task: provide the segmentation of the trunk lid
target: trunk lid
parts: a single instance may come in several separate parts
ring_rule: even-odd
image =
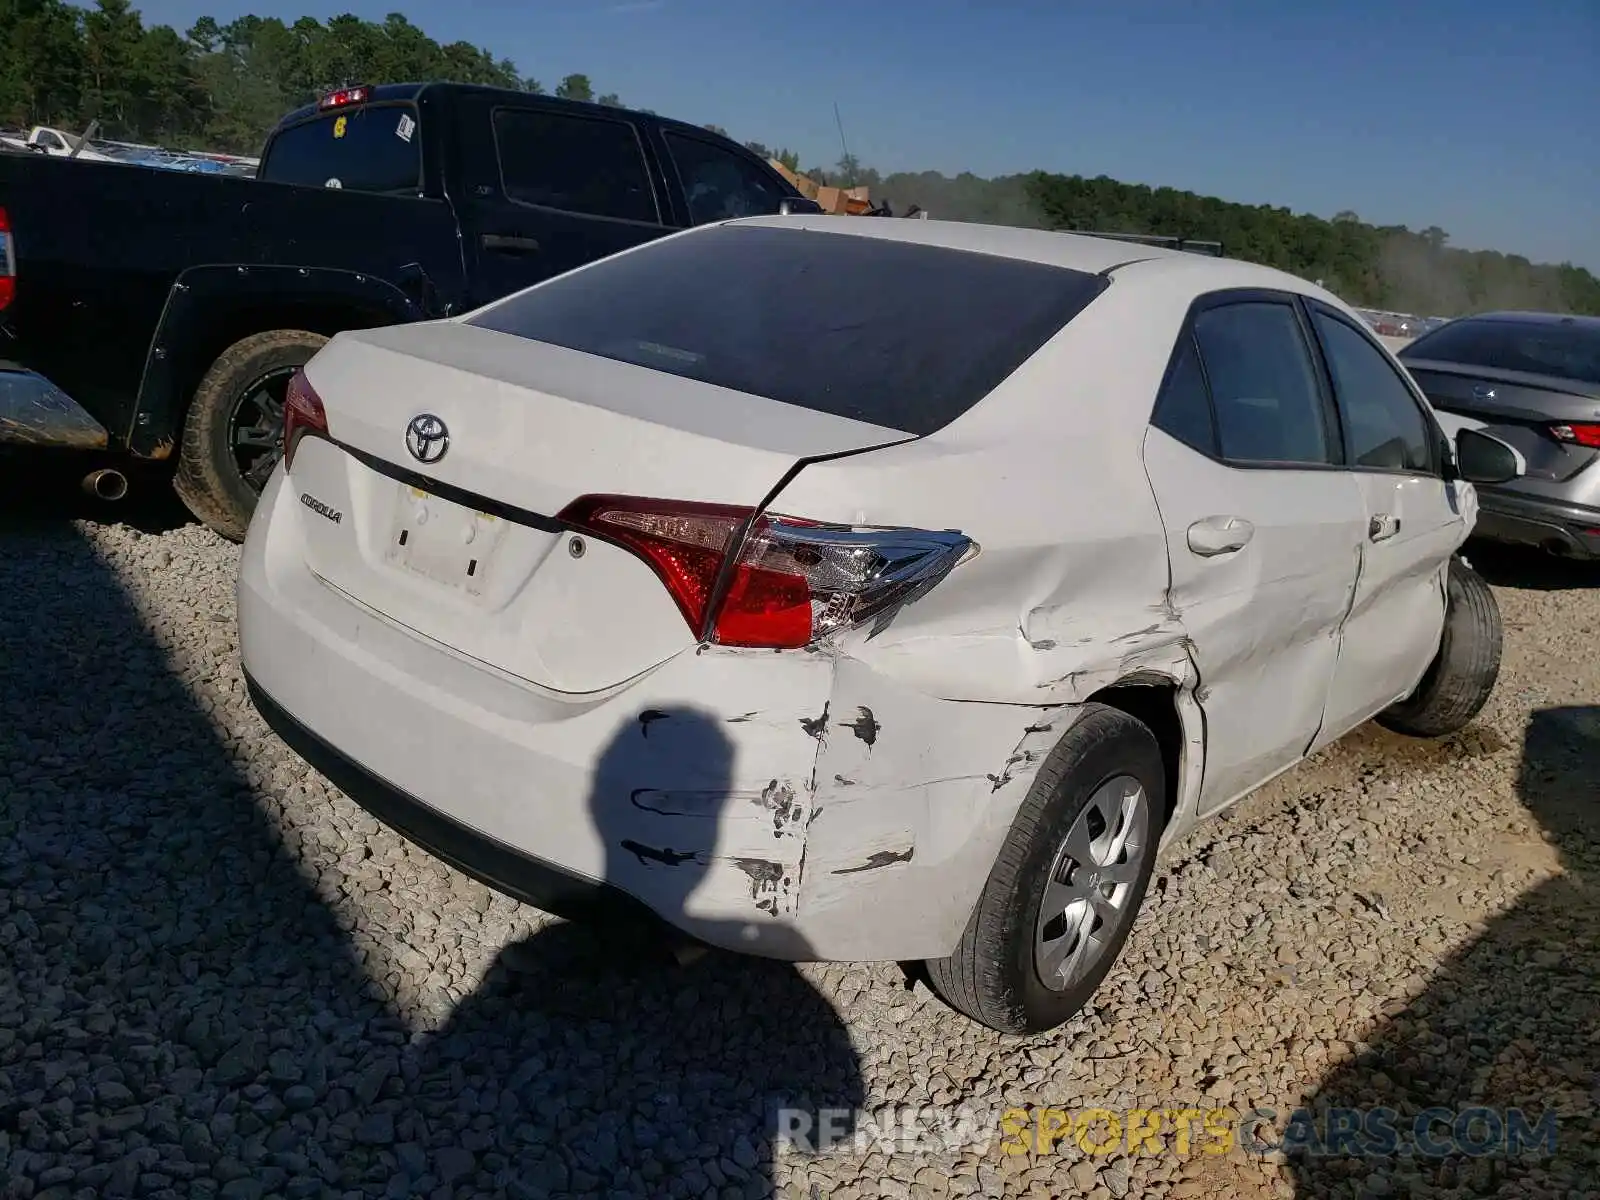
[[[697,642],[669,593],[650,567],[630,552],[585,536],[578,547],[552,518],[580,494],[605,493],[759,506],[798,462],[908,440],[903,433],[456,322],[437,322],[342,334],[307,367],[307,378],[323,401],[333,442],[307,437],[298,445],[290,474],[310,568],[327,583],[394,622],[520,679],[563,693],[593,693],[620,684]],[[442,436],[407,439],[408,426],[421,415],[437,420],[421,432]]]
[[[1555,482],[1566,481],[1593,464],[1600,451],[1559,441],[1550,432],[1551,425],[1572,422],[1600,423],[1600,386],[1579,381],[1433,360],[1411,360],[1401,360],[1436,409],[1481,421],[1486,431],[1514,446],[1526,458],[1529,478]]]

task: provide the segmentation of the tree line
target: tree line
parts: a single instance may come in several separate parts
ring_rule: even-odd
[[[293,20],[247,16],[225,23],[204,16],[182,35],[167,25],[146,26],[128,0],[98,0],[89,9],[54,0],[0,0],[0,122],[23,127],[46,123],[80,133],[93,121],[103,137],[253,154],[280,115],[344,84],[437,79],[508,87],[542,95],[546,87],[511,61],[465,42],[440,44],[398,12],[377,23],[350,15]],[[805,171],[820,182],[865,185],[901,213],[915,203],[937,217],[1044,228],[1156,234],[1222,241],[1226,253],[1316,279],[1352,304],[1442,316],[1509,306],[1600,314],[1600,279],[1576,265],[1534,264],[1522,256],[1452,247],[1444,230],[1368,224],[1351,211],[1327,219],[1281,207],[1240,204],[1173,188],[1128,184],[1108,178],[1035,172],[992,178],[929,172],[882,174],[847,156],[833,167]],[[616,93],[598,93],[586,74],[568,74],[550,89],[555,95],[620,107]],[[798,170],[801,160],[789,150],[747,141],[752,149]]]

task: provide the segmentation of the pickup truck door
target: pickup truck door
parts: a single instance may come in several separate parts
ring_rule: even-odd
[[[1469,532],[1458,484],[1443,479],[1442,432],[1417,393],[1364,331],[1328,306],[1311,303],[1311,317],[1341,417],[1347,462],[1363,496],[1364,518],[1360,573],[1352,606],[1341,633],[1340,653],[1323,727],[1313,749],[1327,744],[1413,690],[1437,653],[1445,614],[1445,567]]]
[[[1205,717],[1206,745],[1199,809],[1202,815],[1215,811],[1302,758],[1320,729],[1338,658],[1339,632],[1353,593],[1365,523],[1363,500],[1353,476],[1338,466],[1338,435],[1293,298],[1273,292],[1221,293],[1205,297],[1180,339],[1145,438],[1145,465],[1167,533],[1171,577],[1169,600],[1188,633],[1199,678],[1197,698]]]
[[[468,260],[474,264],[468,293],[475,307],[574,268],[671,232],[670,208],[660,186],[659,170],[646,148],[645,131],[626,115],[583,115],[536,103],[509,105],[488,99],[463,102],[462,133],[458,146],[465,189],[461,204]]]

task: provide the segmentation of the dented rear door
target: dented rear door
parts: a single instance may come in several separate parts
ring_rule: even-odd
[[[1145,442],[1146,467],[1166,531],[1171,575],[1170,600],[1191,640],[1199,678],[1197,696],[1205,717],[1206,747],[1200,811],[1214,811],[1302,758],[1320,726],[1337,663],[1340,632],[1356,583],[1366,507],[1353,476],[1325,460],[1337,457],[1335,430],[1328,423],[1296,308],[1270,297],[1201,311],[1179,345]]]

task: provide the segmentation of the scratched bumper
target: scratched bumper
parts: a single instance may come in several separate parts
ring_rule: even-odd
[[[93,450],[106,448],[108,442],[107,430],[64,392],[39,373],[0,363],[0,443],[47,448]]]
[[[654,918],[649,909],[618,889],[583,878],[477,832],[374,775],[288,714],[246,673],[250,699],[270,728],[291,748],[367,812],[431,854],[486,885],[559,916],[579,920],[614,917],[647,921]]]
[[[609,694],[575,696],[541,691],[404,630],[321,582],[304,566],[296,520],[270,520],[276,506],[294,499],[280,488],[281,470],[263,496],[243,552],[238,584],[241,656],[268,719],[311,762],[398,832],[502,891],[558,913],[621,894],[689,935],[728,949],[776,958],[870,960],[939,957],[953,949],[1045,748],[1063,729],[1063,712],[939,700],[906,690],[856,661],[818,654],[714,651],[680,654]]]

